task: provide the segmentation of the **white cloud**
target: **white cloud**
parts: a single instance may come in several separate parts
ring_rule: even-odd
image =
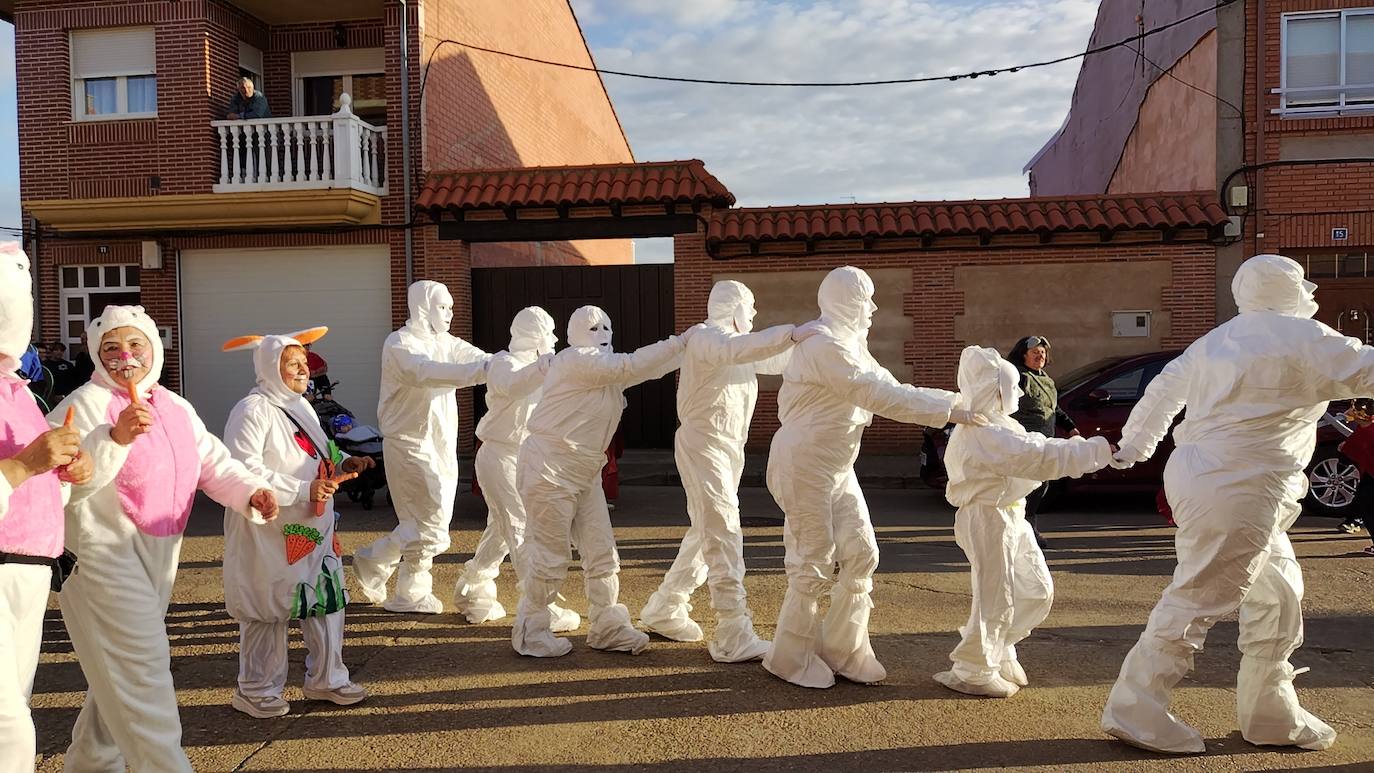
[[[636,154],[641,161],[700,157],[745,205],[1024,196],[1027,188],[1020,168],[1061,124],[1080,63],[1074,62],[969,81],[838,89],[757,88],[676,84],[606,76],[606,83]],[[582,21],[601,67],[657,74],[736,80],[861,80],[950,74],[1054,58],[1084,49],[1096,11],[1096,0],[871,0],[819,2],[595,0],[595,24]],[[590,3],[573,0],[580,14]]]

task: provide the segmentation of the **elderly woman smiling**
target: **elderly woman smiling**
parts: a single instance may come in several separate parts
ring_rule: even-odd
[[[288,668],[287,651],[290,620],[299,620],[307,651],[304,697],[348,706],[367,698],[366,689],[352,682],[342,659],[345,592],[332,496],[338,488],[335,465],[346,474],[364,471],[374,464],[370,457],[344,457],[330,444],[312,407],[303,397],[310,376],[304,344],[320,339],[326,328],[317,328],[285,336],[247,336],[225,343],[225,350],[252,349],[257,386],[231,410],[224,438],[233,455],[272,486],[281,505],[281,517],[269,525],[246,520],[231,508],[225,510],[224,593],[229,614],[240,623],[240,668],[232,707],[258,719],[285,715],[290,707],[283,697]]]
[[[85,485],[78,484],[66,513],[66,543],[81,559],[80,571],[67,581],[60,595],[63,618],[89,687],[65,760],[67,770],[108,770],[129,767],[137,771],[191,771],[181,745],[181,730],[164,621],[176,573],[181,542],[197,489],[258,521],[275,519],[278,505],[269,486],[232,457],[224,445],[207,431],[191,404],[158,384],[164,357],[154,321],[137,306],[110,306],[86,328],[90,350],[94,352],[95,374],[51,413],[48,420],[60,424],[70,406],[75,414],[73,428],[87,438],[82,450],[90,452],[96,473]]]

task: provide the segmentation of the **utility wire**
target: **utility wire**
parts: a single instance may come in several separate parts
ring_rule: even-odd
[[[1245,117],[1242,109],[1233,103],[1214,93],[1181,78],[1174,74],[1171,69],[1166,69],[1145,55],[1143,51],[1126,44],[1126,48],[1135,52],[1147,63],[1164,75],[1187,87],[1210,97],[1216,101],[1234,110],[1239,117]]]
[[[1088,49],[1083,52],[1031,63],[948,75],[860,81],[783,82],[775,81],[745,81],[669,76],[606,69],[543,59],[475,45],[458,40],[425,36],[439,43],[426,60],[426,70],[421,80],[420,93],[422,99],[429,72],[429,65],[442,47],[451,44],[477,51],[544,65],[581,71],[632,78],[694,84],[764,87],[804,87],[808,88],[853,87],[923,83],[969,79],[1049,66],[1109,51],[1152,36],[1234,3],[1237,0],[1220,0],[1216,4],[1179,19],[1112,43]]]

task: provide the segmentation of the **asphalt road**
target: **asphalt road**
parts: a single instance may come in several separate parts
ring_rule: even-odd
[[[293,636],[287,717],[255,721],[228,707],[237,671],[237,627],[223,612],[220,574],[222,513],[202,506],[193,518],[168,619],[186,748],[197,771],[471,770],[688,771],[1034,769],[1060,771],[1374,770],[1374,560],[1355,553],[1369,538],[1337,535],[1332,521],[1306,517],[1293,532],[1307,581],[1307,643],[1293,661],[1313,669],[1296,682],[1303,702],[1342,734],[1327,752],[1270,751],[1245,744],[1235,727],[1234,675],[1238,662],[1235,617],[1220,623],[1176,696],[1174,709],[1208,739],[1205,757],[1165,758],[1119,744],[1099,733],[1098,716],[1113,678],[1173,567],[1171,532],[1154,513],[1150,497],[1077,499],[1045,518],[1058,597],[1051,618],[1018,649],[1033,685],[1007,701],[969,698],[946,691],[929,677],[944,668],[969,604],[967,564],[952,538],[952,510],[931,490],[869,491],[882,552],[874,593],[873,644],[890,677],[878,686],[841,683],[824,692],[792,687],[755,664],[717,665],[703,646],[656,639],[640,657],[587,650],[583,625],[570,656],[552,661],[520,658],[509,647],[510,618],[474,627],[452,613],[432,617],[392,614],[367,605],[350,606],[344,660],[373,696],[351,709],[303,700],[304,651]],[[622,598],[636,614],[670,563],[687,520],[680,489],[625,486],[615,519],[623,563]],[[84,682],[56,608],[49,613],[33,702],[44,771],[57,771],[83,695]],[[751,601],[761,635],[769,635],[785,588],[779,515],[764,489],[743,491]],[[437,563],[437,587],[445,602],[485,520],[481,500],[463,492],[454,524],[453,549]],[[342,542],[349,553],[394,524],[390,510],[363,511],[354,506],[344,512]],[[579,572],[575,568],[564,591],[573,609],[586,610]],[[503,601],[514,611],[514,588],[508,570],[499,581]],[[696,615],[710,633],[709,603],[702,591]]]

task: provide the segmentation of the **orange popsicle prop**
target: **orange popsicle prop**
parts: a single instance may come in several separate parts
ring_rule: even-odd
[[[66,412],[63,425],[66,428],[72,428],[74,421],[74,406],[69,406]]]
[[[136,404],[140,402],[136,384],[129,382],[126,386],[127,393],[131,403]]]

